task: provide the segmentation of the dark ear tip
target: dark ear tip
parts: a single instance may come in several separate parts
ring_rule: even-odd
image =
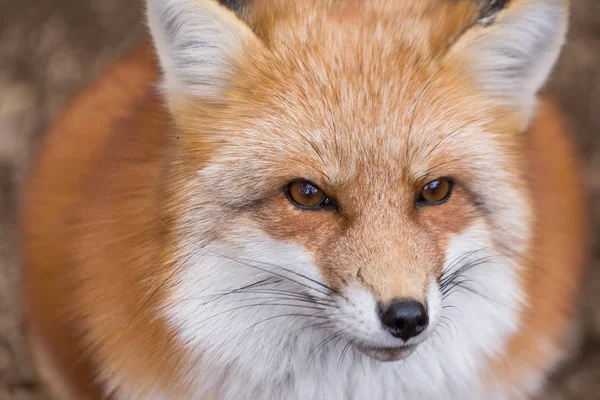
[[[479,0],[480,6],[479,21],[484,24],[487,24],[491,21],[493,21],[495,15],[507,7],[511,0]]]
[[[247,0],[219,0],[219,3],[232,11],[236,12],[241,11]]]

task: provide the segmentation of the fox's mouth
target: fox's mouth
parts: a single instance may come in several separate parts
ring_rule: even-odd
[[[386,362],[398,361],[404,359],[414,352],[417,346],[418,345],[407,345],[396,347],[381,347],[364,345],[360,344],[356,344],[355,347],[364,354],[375,359],[379,361]]]

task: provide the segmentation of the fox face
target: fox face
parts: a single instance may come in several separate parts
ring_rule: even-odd
[[[427,397],[441,392],[463,394],[485,359],[501,353],[509,336],[517,330],[527,301],[518,278],[531,243],[532,209],[523,151],[523,132],[535,111],[535,97],[557,57],[565,32],[566,6],[561,0],[540,0],[504,2],[446,1],[344,1],[256,1],[235,13],[213,1],[149,0],[149,22],[164,73],[163,89],[177,137],[167,188],[175,270],[161,311],[192,358],[199,360],[196,372],[222,379],[204,379],[197,390],[203,394],[223,390],[232,398],[257,388],[247,382],[288,382],[300,399],[323,392],[340,399],[348,389],[358,395],[392,394],[355,376],[354,367],[381,375],[378,382],[400,385],[404,393]],[[350,372],[315,385],[310,376],[329,373],[338,365]],[[221,387],[223,377],[247,377]]]

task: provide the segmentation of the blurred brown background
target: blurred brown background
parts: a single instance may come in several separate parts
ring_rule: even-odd
[[[32,151],[47,125],[70,97],[112,61],[140,41],[145,36],[141,0],[0,0],[0,400],[25,399],[46,399],[32,369],[20,324],[18,298],[18,264],[14,250],[16,245],[14,231],[17,190]],[[585,179],[592,206],[589,218],[590,232],[600,233],[600,96],[600,0],[573,0],[573,14],[569,40],[549,87],[558,97],[570,117],[574,133],[573,138],[579,149],[583,160]],[[571,360],[553,378],[547,393],[540,398],[551,400],[600,400],[600,242],[594,238],[591,270],[582,311],[582,325]],[[81,134],[87,133],[82,125]]]

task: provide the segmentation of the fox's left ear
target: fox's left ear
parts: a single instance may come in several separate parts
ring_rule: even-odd
[[[447,56],[468,72],[483,89],[485,94],[496,101],[512,106],[530,109],[534,106],[536,94],[548,77],[558,57],[566,35],[568,16],[568,0],[470,0],[480,2],[481,6],[478,21],[466,31],[452,46]]]

